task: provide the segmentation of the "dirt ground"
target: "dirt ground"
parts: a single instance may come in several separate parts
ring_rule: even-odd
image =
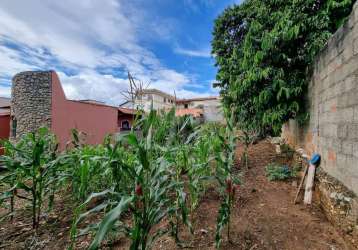
[[[300,180],[295,180],[284,182],[271,182],[267,180],[264,169],[267,164],[277,159],[274,146],[267,141],[262,141],[250,147],[249,154],[249,169],[244,171],[243,180],[232,216],[231,231],[231,243],[224,237],[221,249],[245,249],[249,250],[260,249],[293,249],[297,250],[316,249],[339,250],[353,249],[344,240],[342,236],[333,228],[317,205],[307,207],[302,204],[294,205],[293,202],[296,190],[294,183]],[[38,236],[33,237],[30,228],[30,221],[17,221],[13,224],[7,223],[0,223],[0,249],[66,249],[69,242],[69,229],[71,225],[71,216],[72,210],[71,206],[66,209],[70,204],[65,200],[56,206],[55,215],[49,215],[51,220],[40,228]],[[189,234],[183,226],[180,236],[187,248],[196,249],[215,249],[215,231],[216,219],[219,203],[219,197],[214,188],[209,188],[194,216],[194,235]],[[180,249],[169,236],[164,236],[157,241],[152,249]],[[111,241],[111,246],[105,247],[107,249],[128,249],[129,243],[127,239],[118,238]],[[77,246],[79,249],[88,247],[88,239],[81,239]],[[239,159],[243,149],[239,146],[237,154]],[[238,163],[236,168],[242,167]]]

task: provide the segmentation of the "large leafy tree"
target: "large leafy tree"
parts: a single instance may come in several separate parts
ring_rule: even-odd
[[[223,99],[223,103],[226,108],[233,109],[240,126],[246,129],[259,128],[261,132],[274,134],[279,132],[284,122],[291,118],[295,118],[303,121],[307,116],[305,112],[304,99],[310,75],[310,70],[316,56],[329,38],[345,20],[351,11],[354,0],[247,0],[241,4],[229,7],[216,19],[213,33],[212,52],[215,56],[218,69],[217,78]]]

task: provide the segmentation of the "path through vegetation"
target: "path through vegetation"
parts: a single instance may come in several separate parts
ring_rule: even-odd
[[[265,140],[251,147],[249,151],[250,167],[243,178],[243,184],[234,211],[231,228],[234,244],[227,243],[225,238],[222,247],[224,249],[280,249],[300,250],[315,249],[340,250],[351,249],[328,221],[317,205],[308,208],[302,204],[294,205],[293,202],[296,190],[296,187],[292,185],[292,181],[286,182],[272,182],[268,181],[265,175],[265,166],[276,159],[276,155],[274,146]],[[194,249],[214,249],[214,236],[216,220],[216,213],[219,203],[217,200],[218,196],[213,192],[208,192],[197,214],[197,222],[195,226],[195,239],[193,245]],[[175,248],[174,242],[169,239],[161,239],[157,249],[171,249]],[[239,158],[243,149],[239,146],[237,154]]]

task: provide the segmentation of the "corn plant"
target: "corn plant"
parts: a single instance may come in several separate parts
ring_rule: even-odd
[[[243,143],[244,147],[244,151],[242,157],[242,161],[245,168],[248,168],[249,159],[248,150],[250,145],[254,142],[257,137],[257,132],[253,130],[245,129],[243,130],[242,130],[240,135],[238,139]]]
[[[73,196],[76,200],[83,202],[91,193],[100,190],[106,186],[107,179],[108,173],[103,171],[102,164],[105,149],[101,145],[97,146],[91,146],[87,145],[80,148],[76,148],[72,150],[67,152],[67,154],[63,155],[61,163],[65,166],[62,173],[65,177],[66,181],[70,183],[71,188]]]
[[[21,163],[18,161],[10,161],[5,159],[14,159],[16,151],[12,150],[11,143],[5,140],[0,143],[3,147],[8,149],[5,151],[6,157],[1,157],[1,163],[5,165],[5,169],[6,173],[0,177],[0,184],[1,190],[5,190],[0,197],[0,204],[6,205],[5,201],[10,199],[9,203],[9,212],[0,218],[2,220],[8,217],[13,221],[15,211],[14,211],[15,199],[18,194],[15,184],[18,177],[17,174],[18,165]]]
[[[64,184],[69,184],[72,192],[72,197],[77,201],[82,202],[92,193],[107,188],[111,184],[107,181],[111,179],[111,174],[109,169],[103,167],[103,162],[107,154],[108,148],[106,147],[108,139],[106,138],[104,144],[94,146],[85,144],[84,134],[73,129],[72,132],[72,138],[71,142],[67,144],[67,148],[65,152],[58,157],[57,161],[61,168],[61,179]]]
[[[227,237],[229,242],[231,241],[230,236],[230,227],[231,209],[232,209],[235,197],[235,191],[238,187],[239,181],[232,173],[232,167],[234,166],[236,143],[237,145],[237,137],[234,128],[232,119],[228,119],[226,126],[224,131],[220,130],[216,131],[217,136],[214,142],[214,149],[216,153],[216,178],[219,184],[222,198],[220,208],[218,214],[217,220],[216,235],[215,239],[216,241],[216,246],[218,249],[222,240],[222,232],[226,225],[227,228]]]
[[[165,131],[171,127],[172,122],[169,118],[163,120],[155,111],[151,111],[145,118],[140,120],[137,125],[141,127],[141,136],[133,132],[118,139],[122,140],[112,145],[108,143],[106,153],[102,160],[104,168],[111,169],[114,180],[113,185],[109,190],[97,195],[93,195],[93,197],[100,197],[104,201],[95,207],[79,214],[74,224],[76,227],[87,215],[104,210],[105,215],[102,221],[96,225],[91,225],[80,232],[80,234],[96,231],[95,236],[89,249],[97,249],[107,234],[112,231],[121,232],[128,236],[131,240],[131,249],[145,249],[149,248],[157,237],[169,231],[169,229],[165,228],[152,232],[153,227],[158,224],[166,217],[170,215],[174,211],[178,211],[174,201],[177,197],[181,197],[179,206],[185,206],[185,193],[179,193],[183,186],[183,182],[175,178],[176,174],[171,163],[166,158],[169,154],[164,147],[168,141],[168,137]],[[129,225],[122,220],[123,213],[132,214],[132,223]],[[84,209],[90,201],[90,199],[81,206],[80,210]],[[131,152],[132,156],[124,157],[125,151]],[[168,114],[168,118],[173,114]],[[72,235],[76,235],[74,231]]]
[[[190,209],[191,209],[191,213],[198,207],[201,195],[205,192],[205,182],[212,178],[213,174],[211,167],[209,164],[213,160],[212,153],[212,141],[213,135],[212,133],[208,133],[200,127],[195,137],[189,137],[187,142],[190,142],[190,140],[193,140],[193,144],[190,148],[191,152],[191,157],[189,157],[190,163],[189,162],[190,167],[188,169],[188,179],[189,177],[188,187],[190,195],[191,204]]]
[[[54,136],[48,132],[47,128],[41,128],[35,133],[29,133],[22,137],[18,143],[5,143],[5,147],[6,155],[1,157],[1,159],[5,164],[7,172],[2,178],[2,180],[6,180],[11,186],[3,194],[3,198],[11,198],[11,210],[13,210],[13,198],[16,197],[30,201],[32,205],[32,214],[33,228],[38,229],[45,198],[47,198],[51,207],[53,199],[57,173],[56,169],[57,165],[53,163],[56,158],[58,145],[55,140]],[[27,195],[19,195],[20,191]]]
[[[170,230],[171,235],[175,240],[178,245],[183,245],[179,237],[179,227],[182,222],[189,227],[190,232],[192,232],[191,224],[189,221],[189,211],[187,207],[187,194],[185,191],[185,183],[182,177],[184,172],[188,172],[188,156],[187,147],[184,145],[178,145],[171,147],[167,147],[167,152],[164,152],[165,159],[169,162],[169,166],[173,173],[170,177],[173,183],[177,184],[173,186],[174,190],[171,197],[172,201],[172,208],[168,214],[169,218]]]
[[[175,173],[174,180],[177,183],[173,202],[175,208],[169,216],[169,220],[171,228],[171,235],[179,246],[184,246],[179,236],[179,227],[181,223],[187,226],[190,232],[193,233],[192,223],[190,220],[190,216],[199,205],[200,197],[205,190],[204,183],[209,177],[210,173],[209,160],[211,151],[210,140],[210,135],[203,130],[201,125],[197,124],[190,116],[176,117],[174,112],[168,116],[164,116],[165,120],[172,121],[167,134],[167,138],[164,145],[166,150],[162,150],[161,154],[166,158]]]

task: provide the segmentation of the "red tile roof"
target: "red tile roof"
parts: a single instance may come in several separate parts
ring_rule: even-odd
[[[134,114],[132,115],[136,114],[137,110],[135,109],[126,108],[122,107],[119,107],[118,110],[123,113],[126,114]]]
[[[214,97],[206,97],[198,98],[182,99],[177,99],[176,103],[185,103],[195,101],[199,101],[212,100],[216,100],[220,98],[216,96]]]
[[[203,114],[203,110],[198,108],[191,108],[187,109],[177,109],[176,112],[176,116],[179,116],[190,115],[196,118],[197,117],[201,117]]]
[[[81,103],[86,104],[98,106],[101,106],[113,108],[118,108],[115,106],[110,105],[100,102],[99,102],[92,100],[69,100],[67,101]]]

